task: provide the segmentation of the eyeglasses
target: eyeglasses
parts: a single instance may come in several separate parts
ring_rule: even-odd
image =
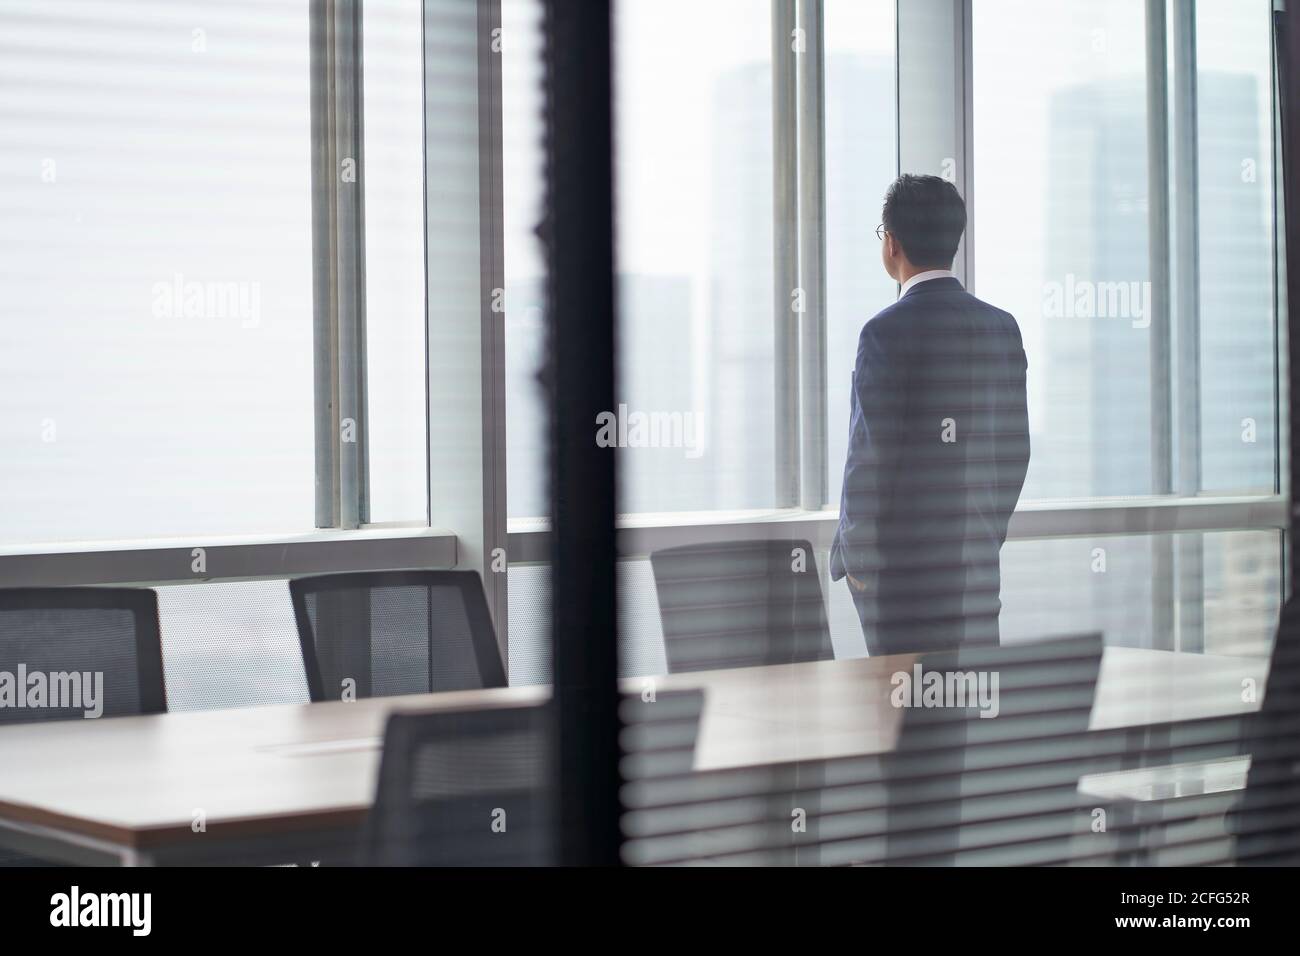
[[[882,222],[875,231],[878,239],[882,241],[887,231]]]

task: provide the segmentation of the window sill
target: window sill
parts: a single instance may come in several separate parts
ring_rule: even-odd
[[[1282,495],[1248,496],[1198,497],[1160,496],[1125,498],[1026,501],[1017,508],[1008,528],[1008,540],[1019,540],[1106,535],[1140,535],[1241,530],[1287,530],[1288,508]],[[828,550],[838,519],[838,510],[779,509],[762,511],[704,512],[621,515],[618,520],[620,553],[627,558],[643,556],[661,548],[688,544],[771,537],[775,534],[808,540],[816,550]],[[509,521],[509,560],[512,565],[550,562],[549,521],[543,517]]]
[[[444,568],[456,565],[458,540],[450,530],[422,527],[379,526],[350,531],[318,530],[297,534],[58,543],[0,546],[0,587],[27,587],[93,585],[153,585],[296,577],[314,574],[413,568]]]

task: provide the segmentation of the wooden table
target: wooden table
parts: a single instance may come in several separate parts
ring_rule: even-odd
[[[139,865],[161,863],[282,862],[348,856],[372,799],[384,723],[391,712],[529,705],[548,699],[549,687],[534,686],[314,704],[288,705],[97,720],[65,721],[0,727],[0,845],[70,862]],[[888,752],[895,746],[903,713],[888,704],[891,674],[912,668],[913,654],[624,680],[623,689],[639,693],[650,679],[658,692],[702,687],[705,701],[695,760],[698,771]],[[1259,705],[1242,702],[1241,680],[1253,679],[1262,690],[1268,660],[1107,647],[1089,726],[1103,730],[1250,712]]]

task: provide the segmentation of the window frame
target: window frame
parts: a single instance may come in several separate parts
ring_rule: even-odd
[[[504,287],[501,128],[500,0],[476,0],[476,43],[465,51],[478,75],[476,182],[473,197],[479,230],[477,301],[456,302],[455,323],[447,324],[448,308],[434,309],[428,291],[436,272],[426,232],[426,350],[429,507],[425,523],[366,525],[364,468],[347,468],[331,442],[321,442],[323,421],[336,437],[337,425],[320,407],[325,399],[350,388],[364,410],[364,203],[358,188],[352,215],[320,218],[334,224],[314,256],[314,268],[325,277],[340,254],[353,264],[341,283],[329,284],[328,312],[318,313],[317,470],[329,493],[329,523],[304,534],[225,538],[65,543],[0,547],[0,581],[9,586],[137,583],[147,585],[294,577],[302,574],[423,567],[469,567],[482,575],[505,660],[509,661],[507,567],[550,562],[551,536],[546,518],[506,519],[504,327],[492,306],[495,291]],[[826,501],[825,191],[823,38],[824,0],[772,0],[775,262],[776,508],[768,511],[619,516],[620,551],[629,557],[692,541],[770,535],[774,526],[828,548],[839,503]],[[1283,532],[1282,582],[1288,582],[1290,495],[1280,477],[1289,469],[1285,339],[1278,299],[1285,284],[1278,162],[1274,163],[1273,202],[1276,458],[1274,494],[1207,496],[1177,476],[1190,474],[1169,460],[1167,492],[1141,498],[1021,501],[1009,525],[1008,540],[1239,530]],[[897,159],[901,168],[939,173],[944,159],[954,159],[957,186],[968,204],[969,225],[954,268],[973,288],[977,183],[973,168],[972,0],[901,0],[895,4]],[[362,126],[360,0],[312,2],[313,104],[328,85],[336,98],[318,105],[351,118],[313,137],[313,167],[360,145]],[[1149,111],[1163,143],[1166,122],[1174,122],[1174,175],[1196,175],[1177,159],[1194,127],[1178,115],[1196,106],[1185,85],[1168,99],[1163,56],[1171,55],[1176,69],[1195,71],[1195,23],[1166,23],[1165,0],[1147,0],[1150,100],[1172,105],[1173,118]],[[1177,595],[1200,549],[1195,534],[1170,536],[1166,591],[1156,590],[1171,634]],[[472,448],[457,458],[480,463],[474,474],[450,473],[438,456],[440,447]],[[791,283],[815,291],[804,303],[814,314],[797,325],[789,314]],[[471,415],[441,415],[437,410],[469,386],[475,394]],[[1175,381],[1194,382],[1194,354],[1173,355]],[[325,188],[313,189],[313,208],[325,214],[340,197]],[[421,0],[425,50],[430,49],[431,9],[450,0]],[[444,377],[449,348],[468,372],[454,382]],[[797,27],[804,29],[807,56],[792,54],[788,36]],[[1175,406],[1168,429],[1152,439],[1167,449],[1180,420]],[[327,17],[346,17],[355,30],[327,31]],[[353,81],[326,84],[326,61]],[[423,109],[434,108],[426,54]],[[1272,138],[1276,156],[1280,134],[1274,85]],[[194,549],[205,548],[205,571],[194,572]],[[951,87],[951,95],[934,97],[935,76]],[[1180,239],[1166,236],[1165,258]],[[363,416],[358,456],[365,461]],[[439,55],[446,56],[446,38],[437,39]],[[432,200],[426,188],[426,223]]]

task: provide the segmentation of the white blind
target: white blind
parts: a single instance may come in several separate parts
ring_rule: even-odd
[[[0,9],[0,441],[6,451],[0,458],[0,543],[304,530],[312,527],[312,343],[308,6],[306,0],[8,0]]]

